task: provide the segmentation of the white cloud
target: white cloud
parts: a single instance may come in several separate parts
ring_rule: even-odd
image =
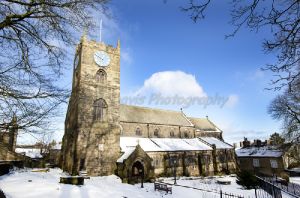
[[[195,77],[195,76],[186,73],[182,71],[162,71],[164,72],[159,72],[152,74],[152,76],[146,80],[145,79],[143,87],[138,91],[138,94],[145,93],[153,92],[155,93],[159,93],[164,96],[175,96],[175,95],[187,97],[203,97],[207,96],[202,87],[197,81]]]
[[[232,95],[229,95],[228,99],[225,105],[225,107],[227,107],[231,108],[235,106],[236,106],[239,101],[239,96],[235,94],[230,94]]]

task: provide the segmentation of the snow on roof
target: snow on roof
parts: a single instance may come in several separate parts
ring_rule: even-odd
[[[124,163],[122,162],[126,159],[134,152],[135,148],[136,147],[132,148],[128,148],[124,153],[117,161],[119,163]]]
[[[300,168],[292,168],[288,170],[295,172],[300,173]]]
[[[275,149],[271,147],[267,147],[267,146],[265,147],[254,147],[240,148],[235,150],[237,156],[240,157],[281,157],[283,154],[283,152],[279,150]]]
[[[200,137],[200,139],[211,145],[215,144],[214,145],[216,146],[216,149],[231,149],[234,147],[230,145],[229,144],[219,139],[212,137]]]
[[[165,151],[176,151],[195,150],[211,150],[213,149],[209,146],[201,142],[196,138],[190,139],[171,138],[151,138],[155,143]]]
[[[40,154],[40,149],[30,148],[16,148],[15,151],[17,153],[22,154],[28,157],[33,158],[40,158],[44,157]]]
[[[150,140],[150,138],[145,138],[127,137],[120,137],[120,143],[121,151],[124,152],[129,149],[131,148],[135,148],[135,146],[139,144],[145,152],[146,151],[164,151],[159,147],[156,144]]]
[[[127,149],[134,147],[138,144],[139,144],[144,151],[148,152],[153,151],[153,152],[162,151],[180,151],[201,150],[211,150],[213,149],[209,146],[203,143],[196,138],[191,139],[169,138],[148,138],[126,137],[120,137],[120,143],[121,149],[124,153]]]

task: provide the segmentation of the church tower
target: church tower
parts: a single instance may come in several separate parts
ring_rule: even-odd
[[[119,146],[120,136],[119,111],[120,107],[120,42],[117,43],[117,48],[103,43],[89,40],[84,35],[77,47],[74,62],[73,82],[71,95],[68,107],[65,123],[65,133],[63,138],[62,155],[62,166],[64,170],[76,176],[81,171],[86,171],[88,175],[107,175],[114,174],[116,167],[116,162],[120,153],[120,144]]]

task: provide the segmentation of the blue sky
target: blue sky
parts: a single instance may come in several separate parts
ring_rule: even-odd
[[[121,97],[132,96],[139,92],[146,97],[150,97],[150,93],[160,93],[164,96],[166,88],[175,95],[188,95],[192,92],[212,97],[217,94],[230,100],[221,108],[216,105],[211,105],[206,108],[198,105],[193,105],[183,110],[188,116],[203,117],[207,116],[223,130],[225,140],[232,142],[239,142],[245,136],[251,138],[265,138],[275,131],[280,131],[280,123],[271,119],[267,112],[267,108],[270,102],[278,93],[265,89],[272,78],[272,74],[259,69],[266,64],[275,62],[275,55],[263,53],[262,40],[269,37],[268,30],[262,30],[258,32],[253,32],[243,27],[234,38],[225,39],[225,35],[231,33],[234,27],[229,24],[230,18],[229,13],[230,5],[224,1],[213,1],[206,13],[206,18],[202,21],[195,23],[189,18],[189,14],[181,11],[179,7],[184,6],[187,1],[175,0],[169,1],[157,0],[149,1],[131,0],[129,1],[113,1],[108,5],[112,12],[110,18],[96,14],[96,20],[103,19],[103,41],[107,44],[116,45],[117,39],[121,40]],[[183,106],[177,105],[156,105],[145,102],[139,105],[178,110]],[[66,84],[71,85],[71,72],[70,68],[62,81]],[[89,38],[99,40],[99,30],[89,32]],[[61,128],[56,135],[58,139],[62,137],[64,117],[59,122]],[[74,52],[70,52],[70,57],[73,57]]]
[[[275,61],[275,55],[263,53],[262,40],[269,37],[268,30],[262,30],[258,32],[253,32],[243,27],[234,38],[225,39],[225,35],[232,32],[233,28],[229,23],[230,19],[229,13],[230,5],[224,1],[214,1],[208,8],[205,20],[194,23],[189,17],[188,13],[181,12],[179,7],[184,5],[184,1],[175,0],[165,3],[161,0],[147,1],[133,0],[129,1],[113,1],[111,5],[114,19],[104,22],[104,42],[115,43],[117,38],[121,38],[121,96],[130,95],[143,87],[145,80],[150,79],[154,73],[169,71],[181,71],[188,75],[194,76],[198,84],[208,96],[220,95],[231,98],[230,104],[222,108],[215,106],[210,106],[205,109],[201,106],[195,105],[183,110],[187,115],[204,117],[206,115],[224,131],[224,138],[231,142],[240,140],[245,136],[252,138],[268,137],[272,132],[280,130],[280,124],[272,119],[267,113],[267,106],[277,93],[266,90],[273,74],[259,70],[264,65]],[[179,110],[181,106],[159,105],[160,108]],[[144,106],[157,106],[145,103]],[[170,90],[174,87],[170,85]]]

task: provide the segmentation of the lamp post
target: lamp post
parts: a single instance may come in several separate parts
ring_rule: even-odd
[[[177,184],[176,179],[176,160],[174,157],[173,161],[174,175],[174,184]]]
[[[142,169],[139,169],[139,174],[141,177],[141,188],[145,187],[143,185],[144,173]]]

